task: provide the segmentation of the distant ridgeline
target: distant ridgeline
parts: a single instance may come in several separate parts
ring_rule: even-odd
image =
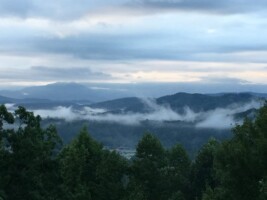
[[[212,138],[199,149],[195,156],[192,160],[182,145],[176,144],[169,148],[164,148],[159,139],[150,133],[145,133],[136,145],[136,151],[131,159],[127,160],[116,151],[111,151],[92,138],[88,133],[86,128],[82,128],[75,138],[68,144],[63,144],[58,134],[55,126],[51,125],[41,128],[41,118],[28,111],[23,107],[18,107],[13,113],[9,112],[5,106],[0,105],[0,199],[9,200],[27,199],[34,200],[54,199],[61,200],[85,200],[89,199],[98,200],[198,200],[267,200],[267,104],[259,109],[254,120],[246,119],[242,124],[234,127],[232,138],[220,142]]]
[[[164,146],[168,148],[178,143],[182,144],[192,158],[200,147],[207,142],[210,137],[214,137],[220,141],[232,137],[231,129],[237,124],[241,124],[245,117],[254,119],[258,109],[262,106],[265,99],[263,94],[242,93],[202,94],[177,93],[177,94],[160,97],[155,99],[131,97],[124,98],[95,103],[85,100],[80,99],[60,101],[53,99],[23,98],[20,99],[0,96],[0,102],[6,105],[9,111],[14,111],[19,106],[23,106],[42,117],[41,123],[42,127],[47,127],[51,124],[55,125],[64,143],[69,143],[77,134],[82,126],[88,126],[93,138],[112,149],[117,149],[122,147],[134,152],[135,147],[145,131],[151,132],[160,139]],[[65,85],[55,85],[57,86],[42,87],[41,90],[51,90],[65,88]],[[39,97],[36,87],[23,91],[30,93],[35,94]],[[72,86],[78,90],[79,86],[73,85]]]

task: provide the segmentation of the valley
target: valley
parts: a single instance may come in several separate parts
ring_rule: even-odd
[[[196,94],[184,93],[176,93],[176,94],[164,96],[158,98],[144,97],[128,97],[111,100],[92,103],[89,99],[85,100],[77,96],[73,100],[70,95],[65,101],[52,99],[40,99],[38,95],[31,98],[26,98],[0,97],[0,103],[5,104],[10,111],[15,110],[18,106],[22,106],[42,117],[42,125],[46,127],[53,123],[57,128],[59,134],[65,143],[69,143],[76,135],[83,126],[88,127],[90,134],[98,141],[108,148],[113,149],[125,148],[130,150],[135,148],[141,137],[146,133],[152,133],[158,137],[165,147],[169,148],[178,143],[182,144],[192,157],[194,156],[198,149],[212,137],[221,140],[226,139],[231,137],[231,130],[236,124],[240,124],[245,117],[253,119],[256,114],[258,109],[263,105],[265,100],[264,95],[257,95],[249,93]],[[50,92],[55,94],[58,89],[58,86]],[[65,84],[64,89],[66,90]]]

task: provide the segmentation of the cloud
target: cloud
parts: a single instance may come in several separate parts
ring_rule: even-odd
[[[97,80],[99,81],[106,80],[110,80],[114,79],[111,75],[101,72],[96,71],[92,71],[89,67],[56,67],[36,66],[32,66],[34,67],[30,67],[28,70],[22,69],[16,69],[16,71],[12,70],[6,70],[0,74],[0,79],[6,79],[20,81],[54,81],[60,82],[61,81],[93,81]]]
[[[14,103],[8,103],[4,104],[7,109],[7,110],[12,111],[14,111],[16,108]]]
[[[172,55],[162,54],[160,47],[152,49],[148,43],[151,41],[156,40],[157,36],[153,34],[126,34],[117,32],[116,34],[91,34],[93,33],[83,34],[79,35],[79,37],[74,36],[70,36],[65,38],[59,39],[55,37],[42,39],[35,43],[35,47],[38,51],[43,52],[48,52],[56,54],[67,54],[72,55],[76,57],[84,59],[103,60],[124,60],[157,58],[172,57]],[[146,43],[142,43],[143,40]]]
[[[201,128],[217,128],[219,129],[232,128],[237,124],[241,124],[243,120],[235,120],[234,118],[234,114],[241,113],[254,108],[258,109],[263,106],[263,102],[259,101],[251,101],[251,102],[244,105],[235,104],[230,106],[226,108],[218,108],[216,109],[202,114],[203,120],[202,120],[196,124],[196,127]]]
[[[130,2],[127,0],[111,0],[107,1],[103,0],[92,0],[88,1],[80,0],[76,0],[75,2],[71,0],[56,0],[58,1],[48,0],[45,2],[41,0],[22,0],[24,1],[16,0],[11,1],[7,0],[0,0],[0,16],[5,17],[14,17],[26,19],[27,18],[45,18],[54,20],[65,21],[72,21],[83,17],[91,14],[100,12],[107,11],[111,12],[115,10],[122,9],[127,2]]]
[[[74,2],[70,0],[59,0],[55,1],[51,0],[44,1],[38,0],[22,0],[24,1],[16,0],[11,1],[9,0],[0,0],[0,15],[4,17],[12,17],[29,18],[33,17],[38,18],[50,18],[56,20],[73,20],[85,16],[89,13],[98,12],[112,12],[116,11],[121,13],[125,10],[133,13],[142,13],[145,15],[169,11],[185,11],[219,14],[232,14],[239,13],[254,12],[266,10],[267,3],[264,1],[259,1],[255,2],[250,0],[226,0],[222,1],[206,0],[112,0],[108,1],[100,0],[89,0],[91,1],[77,0]]]
[[[44,118],[48,118],[63,119],[67,121],[79,120],[80,118],[79,114],[74,111],[73,111],[71,107],[64,107],[60,106],[53,109],[48,110],[40,109],[34,110],[34,114],[39,115]]]
[[[105,122],[112,123],[116,123],[128,125],[137,125],[146,120],[153,121],[163,122],[164,121],[190,121],[194,120],[196,114],[194,113],[188,108],[185,109],[185,114],[181,115],[172,110],[171,108],[157,105],[153,101],[149,100],[145,100],[145,104],[152,109],[151,112],[145,113],[133,113],[131,112],[116,114],[111,113],[104,109],[96,109],[89,107],[85,107],[81,110],[76,110],[71,107],[64,107],[60,106],[55,108],[46,110],[47,109],[38,109],[32,111],[37,115],[39,115],[44,118],[51,118],[62,119],[67,121],[84,120]]]
[[[19,1],[19,0],[11,2],[12,1],[5,0],[1,0],[0,3],[0,12],[2,16],[16,16],[23,17],[27,16],[27,12],[28,13],[33,9],[34,11],[34,3],[29,0]]]
[[[211,0],[111,0],[110,1],[98,0],[85,1],[81,0],[74,1],[68,0],[47,1],[35,0],[0,0],[0,55],[0,75],[2,85],[14,85],[23,81],[25,85],[36,84],[40,80],[43,84],[54,81],[85,81],[87,77],[93,80],[104,81],[102,80],[113,81],[118,80],[122,82],[137,82],[157,80],[162,81],[176,81],[180,82],[185,80],[194,81],[202,80],[203,76],[216,77],[225,76],[256,83],[266,83],[266,70],[259,71],[258,63],[267,63],[267,31],[266,14],[262,11],[267,9],[266,1],[232,0],[219,1]],[[171,64],[172,68],[159,61],[173,61],[196,62],[182,65]],[[143,65],[142,61],[149,61],[160,64]],[[72,65],[78,68],[76,72],[71,69]],[[90,71],[80,66],[90,66]],[[229,67],[229,63],[236,64]],[[30,69],[29,66],[38,66]],[[215,62],[221,64],[214,66]]]
[[[52,19],[31,18],[24,20],[19,20],[15,18],[0,19],[0,24],[1,32],[0,41],[1,45],[0,50],[1,54],[24,55],[29,55],[30,59],[34,57],[40,57],[44,54],[61,55],[67,55],[81,59],[94,60],[169,60],[231,62],[267,62],[266,55],[267,50],[266,37],[267,32],[266,20],[264,16],[246,15],[216,16],[210,17],[210,15],[194,13],[163,13],[153,16],[148,15],[138,16],[134,15],[129,17],[121,7],[119,10],[111,10],[108,14],[99,10],[81,18],[69,21],[57,22]],[[210,1],[206,0],[200,3],[194,0],[189,0],[185,1],[179,1],[179,4],[203,4],[203,7],[214,4],[225,4],[224,1]],[[145,1],[141,5],[153,3],[153,1]],[[74,6],[86,6],[77,2]],[[70,6],[70,2],[66,0],[66,7]],[[58,13],[64,12],[64,5]],[[229,6],[233,5],[227,0]],[[239,5],[234,0],[233,4]],[[37,65],[44,65],[42,62]]]
[[[234,85],[251,84],[251,82],[241,79],[235,78],[224,77],[220,77],[212,76],[214,77],[205,76],[203,78],[202,76],[202,81],[208,83],[213,84],[217,84]]]
[[[261,18],[246,16],[233,16],[226,20],[219,17],[202,16],[177,13],[179,14],[161,15],[153,17],[141,17],[133,21],[129,20],[122,23],[119,19],[125,19],[125,16],[118,16],[119,21],[114,24],[105,20],[113,17],[99,17],[97,24],[107,24],[107,26],[92,25],[90,19],[69,23],[57,23],[42,21],[27,20],[15,23],[13,19],[5,22],[2,28],[0,39],[1,44],[0,53],[26,55],[40,57],[44,54],[61,55],[67,55],[76,57],[82,60],[147,60],[168,60],[230,62],[267,62],[266,56],[267,48],[265,37],[267,33],[265,18]],[[207,32],[213,27],[218,31],[212,35]],[[158,22],[157,26],[153,25],[154,20]]]
[[[22,0],[24,1],[16,0],[12,1],[6,0],[0,0],[0,10],[2,16],[8,16],[24,18],[35,17],[42,17],[58,19],[72,19],[80,17],[89,11],[93,7],[97,4],[95,0],[89,1],[78,0],[74,2],[69,0],[59,0],[55,1],[49,0],[45,2],[40,0]]]
[[[31,68],[32,73],[33,73],[40,76],[41,74],[43,78],[51,80],[57,80],[60,76],[62,80],[84,80],[89,79],[91,80],[111,79],[111,75],[100,72],[93,72],[90,68],[86,67],[60,67],[62,68],[56,67],[36,66],[32,67]]]
[[[250,109],[254,108],[259,109],[262,105],[262,101],[252,101],[246,104],[235,104],[231,105],[226,108],[219,108],[205,112],[201,112],[197,113],[193,112],[190,108],[186,107],[184,109],[184,114],[180,114],[176,112],[169,107],[165,105],[164,106],[158,105],[151,99],[143,99],[144,104],[150,108],[150,111],[145,113],[122,112],[117,114],[111,113],[107,110],[100,108],[96,109],[88,107],[84,107],[80,110],[77,110],[71,107],[64,107],[60,106],[53,109],[45,110],[41,109],[37,110],[34,110],[34,113],[39,115],[44,118],[51,118],[62,119],[67,121],[84,120],[95,121],[107,123],[115,123],[134,126],[138,125],[144,121],[157,122],[158,124],[163,122],[170,121],[174,122],[178,121],[194,123],[197,128],[206,128],[223,129],[227,129],[232,128],[235,124],[243,122],[240,120],[236,120],[234,116],[235,114],[244,112]]]
[[[263,34],[267,33],[267,29],[263,28],[252,28],[245,27],[238,30],[229,30],[228,34],[223,34],[225,30],[220,34],[210,37],[206,36],[203,32],[195,32],[192,26],[188,24],[187,31],[173,30],[169,29],[169,26],[161,25],[169,32],[161,31],[157,32],[148,26],[147,31],[134,32],[130,33],[125,31],[127,27],[116,30],[112,34],[104,31],[100,33],[91,33],[89,32],[76,35],[72,35],[62,38],[54,37],[36,38],[28,44],[22,44],[22,46],[27,45],[26,53],[33,51],[41,53],[48,53],[74,56],[81,59],[94,60],[171,60],[190,61],[239,62],[267,62],[266,58],[267,46]],[[171,32],[178,33],[179,37],[169,38],[172,36]],[[261,31],[259,35],[250,34],[251,29],[256,32]],[[262,55],[261,58],[257,57],[257,54]],[[240,32],[244,32],[244,34],[240,36]],[[12,52],[12,41],[10,45]],[[169,17],[170,21],[173,18]],[[143,25],[140,24],[141,29]],[[158,19],[163,23],[165,22]]]
[[[263,1],[255,3],[249,0],[242,0],[244,1],[236,0],[226,0],[222,1],[204,0],[133,0],[128,4],[137,6],[142,8],[151,9],[156,11],[160,10],[162,11],[167,10],[176,11],[174,10],[183,11],[200,12],[216,14],[231,14],[251,12],[266,10],[267,2]]]

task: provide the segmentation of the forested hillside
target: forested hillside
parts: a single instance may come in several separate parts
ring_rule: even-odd
[[[73,141],[64,146],[55,127],[51,125],[46,128],[41,128],[41,118],[20,106],[14,113],[10,113],[3,104],[0,109],[0,199],[7,200],[91,200],[205,200],[266,200],[267,194],[267,104],[260,109],[255,120],[246,119],[242,125],[237,125],[233,130],[233,138],[220,142],[211,138],[198,152],[192,161],[182,145],[177,144],[168,149],[164,148],[159,139],[150,133],[146,133],[136,146],[136,154],[131,160],[127,160],[114,151],[107,150],[89,135],[86,128],[81,128],[80,132]]]

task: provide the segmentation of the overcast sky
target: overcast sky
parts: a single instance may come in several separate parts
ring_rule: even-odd
[[[234,82],[238,84],[267,84],[267,1],[237,0],[225,0],[221,1],[207,0],[89,0],[0,0],[0,82],[2,87],[16,85],[36,85],[57,82],[99,82],[122,83],[161,82],[199,83]]]

